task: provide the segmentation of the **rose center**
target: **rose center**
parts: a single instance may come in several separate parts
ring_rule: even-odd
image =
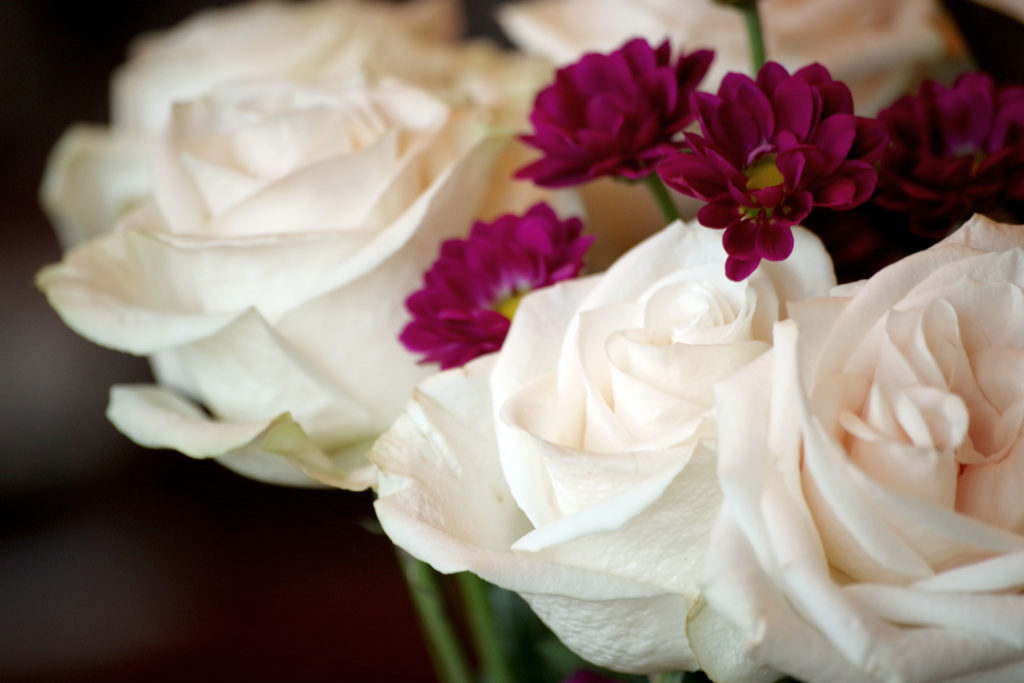
[[[784,181],[784,177],[777,167],[775,154],[766,154],[755,161],[746,168],[744,172],[748,179],[747,188],[751,190],[756,190],[781,185]]]

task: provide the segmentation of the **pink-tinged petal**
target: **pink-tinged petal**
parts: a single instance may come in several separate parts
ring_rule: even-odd
[[[806,218],[819,198],[832,208],[851,208],[867,199],[871,182],[864,169],[833,175],[850,159],[877,158],[887,143],[887,134],[879,123],[852,116],[852,103],[847,86],[833,79],[822,65],[810,65],[790,76],[783,66],[770,62],[761,69],[755,81],[741,74],[729,74],[722,82],[717,95],[697,92],[691,95],[691,104],[696,110],[702,133],[685,132],[686,145],[694,152],[687,157],[673,157],[658,170],[669,186],[711,203],[698,214],[705,225],[733,227],[744,215],[758,225],[790,226]],[[737,249],[744,249],[744,231],[738,231],[731,239]]]
[[[744,280],[748,277],[755,271],[761,260],[760,258],[744,259],[731,255],[726,259],[725,270],[726,276],[731,280],[737,282]]]
[[[911,229],[928,236],[944,234],[976,212],[1015,212],[1017,179],[1024,167],[1024,89],[1019,86],[996,86],[986,74],[970,73],[962,75],[950,89],[931,81],[922,84],[916,96],[903,98],[878,116],[887,128],[891,141],[880,162],[880,180],[874,199],[876,205],[907,214]]]
[[[831,173],[849,154],[856,137],[856,124],[855,119],[852,115],[844,114],[838,114],[828,118],[819,125],[810,139],[810,143],[820,149],[827,156],[828,164],[822,172]]]
[[[870,163],[874,163],[881,159],[889,143],[889,135],[884,124],[880,121],[863,117],[855,117],[856,135],[854,143],[849,154],[850,158],[857,159]]]
[[[723,236],[723,246],[729,255],[744,259],[759,258],[759,250],[757,245],[759,228],[753,221],[743,220],[727,228]]]
[[[679,60],[676,67],[676,80],[682,90],[688,91],[695,90],[706,74],[714,58],[713,50],[702,49],[693,52]]]
[[[722,104],[722,100],[718,97],[709,93],[698,91],[690,94],[690,105],[698,120],[702,134],[707,139],[713,139],[709,126],[718,108]]]
[[[740,214],[736,205],[731,203],[717,203],[713,202],[705,205],[698,212],[697,216],[698,220],[703,226],[714,229],[720,229],[727,228],[740,220]]]
[[[772,101],[757,86],[751,85],[740,90],[737,94],[737,100],[746,110],[755,123],[757,132],[755,145],[762,144],[772,138],[776,125],[776,116],[772,106]]]
[[[670,46],[665,42],[655,50],[645,39],[638,38],[607,54],[587,53],[576,62],[558,70],[553,83],[537,94],[530,117],[534,132],[520,139],[543,153],[542,159],[519,171],[515,177],[527,178],[547,187],[567,187],[604,175],[639,179],[648,175],[666,151],[674,146],[678,132],[693,120],[694,109],[690,96],[707,69],[711,55],[704,51],[672,59]]]
[[[802,223],[810,213],[814,205],[813,195],[809,192],[805,191],[800,191],[787,197],[785,205],[782,210],[782,217],[791,225]]]
[[[789,78],[789,73],[785,68],[776,62],[768,62],[758,73],[756,81],[758,86],[770,97],[771,97],[780,84]]]
[[[592,236],[582,237],[582,222],[575,217],[562,221],[548,205],[542,203],[533,206],[522,215],[506,214],[488,223],[478,222],[471,228],[469,240],[448,240],[442,246],[440,256],[424,276],[424,287],[407,297],[406,308],[413,317],[400,334],[399,340],[407,349],[422,356],[421,363],[437,362],[443,369],[460,366],[472,359],[500,348],[509,328],[509,320],[516,298],[528,291],[576,276],[582,270],[584,253],[593,240]]]
[[[772,102],[775,112],[778,128],[791,134],[802,141],[807,139],[814,121],[815,110],[813,92],[810,86],[804,79],[793,77],[785,80],[776,88],[772,96]]]
[[[849,161],[844,163],[836,174],[814,192],[815,204],[842,210],[861,204],[869,198],[874,191],[877,181],[877,172],[869,165],[863,162],[855,161]]]
[[[777,167],[784,178],[784,187],[789,191],[794,191],[799,187],[802,179],[804,169],[807,164],[806,157],[804,150],[797,149],[781,153],[777,156],[776,163]]]
[[[727,190],[725,178],[703,160],[693,154],[680,153],[666,158],[659,163],[658,172],[663,181],[673,189],[687,195],[707,199],[717,196]]]
[[[968,74],[967,78],[960,79],[956,87],[940,92],[935,101],[941,113],[939,126],[947,148],[954,155],[977,152],[984,149],[984,141],[990,130],[995,104],[992,97],[994,87],[990,80],[979,74]]]
[[[757,249],[762,258],[773,261],[785,260],[792,253],[795,239],[790,225],[769,224],[761,227],[757,234]]]
[[[745,89],[753,87],[757,88],[757,84],[749,77],[744,74],[736,72],[730,72],[723,77],[718,90],[718,97],[723,101],[735,101],[739,99],[740,92]]]
[[[1018,86],[1007,86],[998,93],[997,104],[988,141],[984,151],[993,154],[1004,148],[1012,140],[1015,133],[1019,135],[1019,131],[1024,128],[1024,87]]]
[[[590,180],[589,169],[581,168],[577,165],[546,157],[520,169],[514,174],[515,178],[531,180],[537,184],[546,187],[555,188],[573,186]]]
[[[733,158],[742,158],[746,156],[745,152],[759,146],[763,141],[757,118],[754,114],[739,102],[725,101],[715,112],[710,121],[711,136],[728,155]]]

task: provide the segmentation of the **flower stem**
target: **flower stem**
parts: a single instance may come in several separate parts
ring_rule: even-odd
[[[472,637],[484,674],[484,680],[488,683],[514,683],[514,678],[500,645],[500,640],[494,619],[493,612],[487,598],[487,584],[481,579],[468,571],[456,575]]]
[[[737,4],[737,8],[744,14],[751,51],[751,56],[753,71],[755,76],[766,63],[766,56],[763,31],[757,0],[746,0]]]
[[[436,574],[430,566],[397,549],[398,558],[427,642],[427,648],[439,680],[443,683],[472,683],[473,679],[451,624],[444,611],[443,598]]]
[[[650,683],[681,683],[684,678],[683,672],[663,672],[656,674],[650,674],[649,679]]]
[[[652,172],[644,179],[648,187],[666,220],[670,223],[681,218],[672,200],[668,189],[656,172]]]

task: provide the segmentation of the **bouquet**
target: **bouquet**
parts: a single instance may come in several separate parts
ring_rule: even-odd
[[[1024,87],[972,68],[950,15],[935,2],[540,0],[503,7],[499,20],[524,54],[454,37],[452,5],[436,0],[386,5],[348,0],[305,3],[241,5],[197,16],[167,33],[146,37],[114,78],[112,124],[71,127],[52,154],[41,194],[67,249],[63,260],[40,271],[36,282],[68,326],[98,344],[150,358],[155,383],[112,388],[107,416],[132,441],[218,461],[243,475],[277,484],[375,491],[378,524],[398,548],[441,681],[475,680],[436,576],[455,573],[482,681],[614,679],[749,681],[1014,681],[1024,675],[1024,217]]]

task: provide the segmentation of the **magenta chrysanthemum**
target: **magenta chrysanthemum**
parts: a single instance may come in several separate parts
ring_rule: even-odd
[[[438,362],[442,369],[460,366],[476,357],[500,349],[509,328],[510,320],[521,297],[531,290],[578,276],[583,266],[583,256],[595,237],[582,235],[583,224],[577,217],[562,221],[547,204],[538,203],[522,215],[506,214],[491,222],[475,222],[467,240],[449,240],[442,243],[440,256],[425,275],[423,288],[408,297],[405,305],[414,318],[400,334],[400,341],[410,351],[423,354],[422,362]]]
[[[815,63],[790,75],[783,66],[771,61],[760,70],[756,80],[733,72],[724,78],[717,94],[695,93],[691,96],[702,134],[686,133],[687,150],[666,157],[657,168],[661,177],[672,189],[707,201],[697,217],[705,227],[724,229],[723,244],[729,255],[725,269],[729,279],[742,280],[751,274],[763,258],[775,261],[787,258],[795,244],[791,228],[802,221],[815,206],[847,211],[870,198],[878,178],[872,164],[881,157],[888,139],[881,122],[853,115],[853,103],[848,86],[832,78],[824,67]]]
[[[609,54],[588,53],[578,61],[557,71],[554,83],[538,93],[530,118],[535,133],[521,137],[523,141],[541,151],[544,157],[516,172],[516,177],[529,179],[545,187],[563,187],[582,183],[601,176],[614,176],[635,179],[649,175],[658,161],[678,146],[674,142],[680,132],[693,118],[689,95],[702,79],[714,57],[712,51],[700,50],[673,60],[668,40],[654,49],[645,39],[636,38]]]
[[[878,115],[888,129],[891,143],[882,159],[879,171],[879,188],[874,200],[880,207],[909,215],[910,227],[916,234],[940,238],[976,212],[993,212],[1006,208],[1006,203],[1024,200],[1024,86],[996,86],[989,76],[977,72],[961,75],[950,89],[931,81],[923,83],[917,95],[904,97]]]

